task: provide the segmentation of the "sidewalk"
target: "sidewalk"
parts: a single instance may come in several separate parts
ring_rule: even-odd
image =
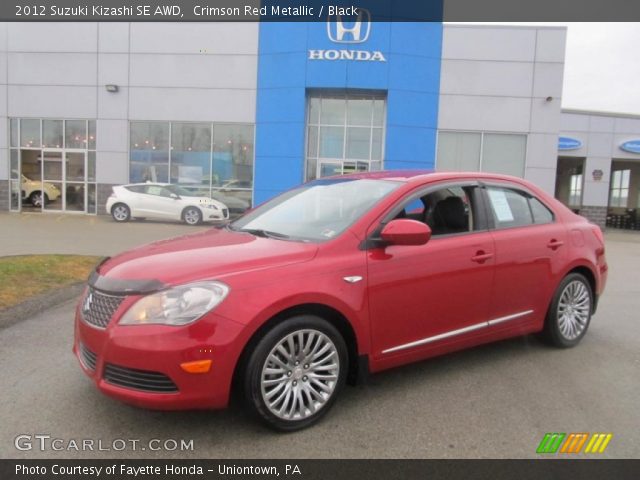
[[[153,241],[191,233],[195,233],[212,227],[208,225],[193,227],[178,223],[168,223],[149,221],[134,221],[118,225],[108,216],[66,215],[59,214],[25,213],[4,213],[0,214],[0,256],[31,254],[74,254],[103,256],[112,255],[124,250]]]

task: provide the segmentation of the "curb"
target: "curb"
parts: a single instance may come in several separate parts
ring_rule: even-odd
[[[16,305],[0,311],[0,329],[3,329],[27,319],[50,308],[54,307],[64,302],[80,296],[85,284],[84,282],[79,282],[52,291],[37,295]]]

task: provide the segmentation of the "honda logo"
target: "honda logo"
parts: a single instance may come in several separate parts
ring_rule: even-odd
[[[342,43],[353,44],[366,42],[369,37],[371,26],[371,16],[369,11],[358,7],[355,21],[351,22],[346,22],[342,20],[342,15],[338,14],[334,16],[330,16],[327,25],[327,33],[330,40],[336,43]]]

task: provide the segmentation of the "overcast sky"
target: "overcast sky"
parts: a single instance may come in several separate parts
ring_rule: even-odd
[[[547,25],[568,26],[567,36],[566,57],[562,107],[566,108],[640,114],[640,23],[534,23],[517,23],[524,25]]]
[[[568,23],[565,74],[562,104],[564,108],[575,108],[640,114],[640,23]]]

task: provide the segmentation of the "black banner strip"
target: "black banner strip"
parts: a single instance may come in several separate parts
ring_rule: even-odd
[[[113,480],[136,479],[163,479],[180,480],[232,478],[270,478],[351,480],[356,479],[391,479],[466,480],[479,479],[496,480],[517,478],[521,480],[562,479],[578,479],[585,480],[609,478],[618,480],[637,479],[640,468],[640,460],[611,460],[567,459],[555,457],[530,460],[265,460],[51,460],[0,460],[0,479],[5,480],[47,480],[51,479],[70,480],[103,479]]]
[[[0,2],[0,21],[77,21],[194,22],[274,21],[299,22],[325,21],[340,14],[343,20],[355,17],[358,9],[366,9],[370,14],[370,21],[465,22],[509,22],[640,21],[640,2],[625,0],[399,0],[170,0],[144,0],[138,3],[127,0],[58,0],[54,1],[34,0],[9,0]]]

